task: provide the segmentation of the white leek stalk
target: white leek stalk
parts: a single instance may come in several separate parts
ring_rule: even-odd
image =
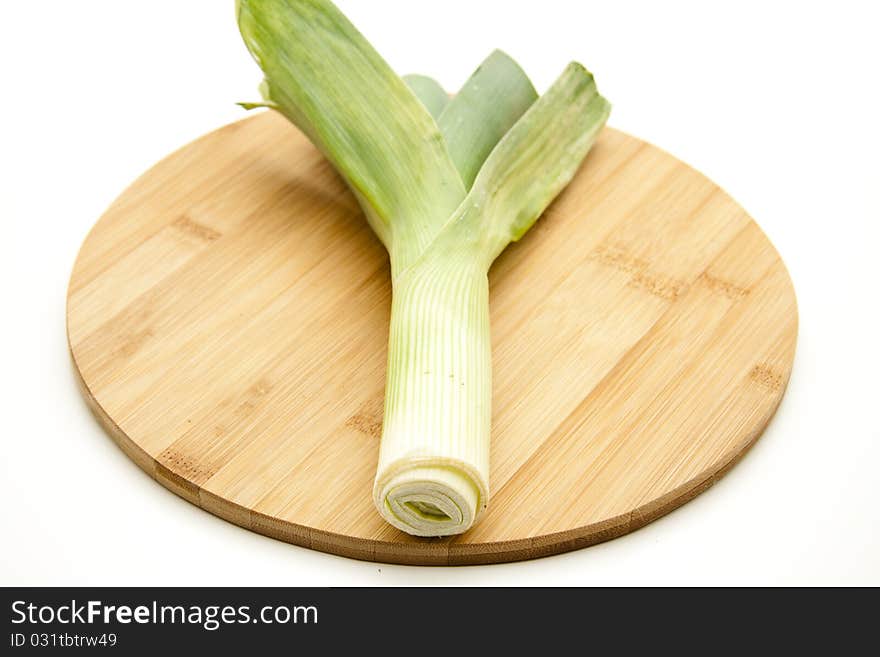
[[[610,106],[597,92],[592,76],[578,64],[571,64],[548,92],[538,100],[524,73],[503,53],[493,53],[451,102],[441,99],[429,79],[399,78],[331,2],[324,0],[240,0],[237,19],[246,44],[265,73],[264,104],[281,112],[302,129],[335,166],[357,196],[374,231],[389,250],[393,286],[384,423],[373,496],[378,511],[390,524],[416,536],[441,536],[461,533],[470,528],[488,506],[491,399],[488,274],[491,264],[510,242],[520,239],[574,176],[608,117]]]

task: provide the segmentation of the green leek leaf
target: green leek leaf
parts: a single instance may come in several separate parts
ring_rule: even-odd
[[[538,94],[527,76],[515,61],[503,52],[495,50],[481,65],[440,115],[438,123],[466,189],[470,189],[485,160],[496,145],[538,98]]]
[[[449,232],[464,240],[464,235],[478,235],[486,263],[491,263],[511,241],[519,241],[548,206],[569,183],[579,168],[609,116],[611,107],[607,100],[598,94],[593,76],[578,63],[571,63],[550,89],[535,103],[498,144],[482,168],[469,195],[457,213],[456,226]]]
[[[434,118],[437,120],[450,101],[449,95],[437,81],[432,78],[422,75],[413,74],[402,77],[405,82]]]
[[[355,191],[375,231],[396,257],[404,261],[424,249],[464,197],[466,192],[435,121],[410,90],[333,3],[325,0],[238,0],[237,9],[238,24],[247,47],[264,72],[266,100],[272,102],[318,146]]]

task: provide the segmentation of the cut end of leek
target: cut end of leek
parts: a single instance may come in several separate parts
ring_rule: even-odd
[[[461,469],[449,466],[419,466],[404,470],[384,481],[377,480],[374,492],[374,501],[382,517],[390,524],[409,534],[424,537],[437,537],[461,534],[470,529],[485,508],[485,494],[480,491],[485,488],[485,482],[478,483]]]

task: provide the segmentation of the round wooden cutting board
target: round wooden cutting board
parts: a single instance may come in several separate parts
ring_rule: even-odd
[[[284,118],[266,112],[213,132],[170,156],[134,183],[96,224],[81,249],[70,281],[67,317],[70,349],[89,405],[124,451],[157,481],[194,504],[243,527],[299,545],[366,560],[415,564],[466,564],[511,561],[563,552],[613,538],[645,525],[705,490],[755,442],[778,406],[791,372],[797,329],[796,297],[782,260],[760,229],[733,200],[705,177],[657,148],[607,128],[575,180],[527,236],[503,254],[490,271],[494,393],[489,511],[466,535],[441,539],[415,539],[386,524],[372,507],[371,492],[380,438],[391,289],[387,255],[364,221],[356,201],[320,154]]]

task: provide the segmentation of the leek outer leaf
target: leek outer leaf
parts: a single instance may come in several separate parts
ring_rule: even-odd
[[[450,101],[449,95],[437,81],[427,76],[415,74],[403,76],[404,81],[435,119],[439,118],[443,111],[448,105]]]
[[[248,48],[267,78],[262,89],[264,96],[305,133],[333,164],[356,194],[375,232],[389,250],[395,267],[402,267],[424,250],[464,197],[466,192],[435,121],[417,98],[350,22],[331,2],[324,0],[238,0],[237,9],[238,26]]]
[[[522,79],[501,54],[468,81],[498,68],[513,73],[488,76],[499,88],[465,88],[460,95],[475,98],[454,111],[455,101],[446,106],[438,121],[329,0],[239,0],[238,23],[246,43],[267,77],[262,91],[267,105],[281,112],[302,129],[345,177],[391,257],[393,291],[383,432],[372,499],[387,522],[415,536],[441,536],[463,533],[475,523],[488,504],[491,379],[488,270],[505,245],[522,237],[575,174],[608,117],[610,106],[597,92],[591,74],[573,63],[543,97],[531,103],[526,85],[514,94],[507,122],[513,124],[502,137],[503,120],[481,133],[478,112],[492,113],[491,100],[507,96],[501,87]],[[467,126],[480,146],[456,160],[451,155]],[[466,119],[445,137],[437,123],[459,111]],[[472,186],[464,184],[456,163],[468,172],[478,163]]]

